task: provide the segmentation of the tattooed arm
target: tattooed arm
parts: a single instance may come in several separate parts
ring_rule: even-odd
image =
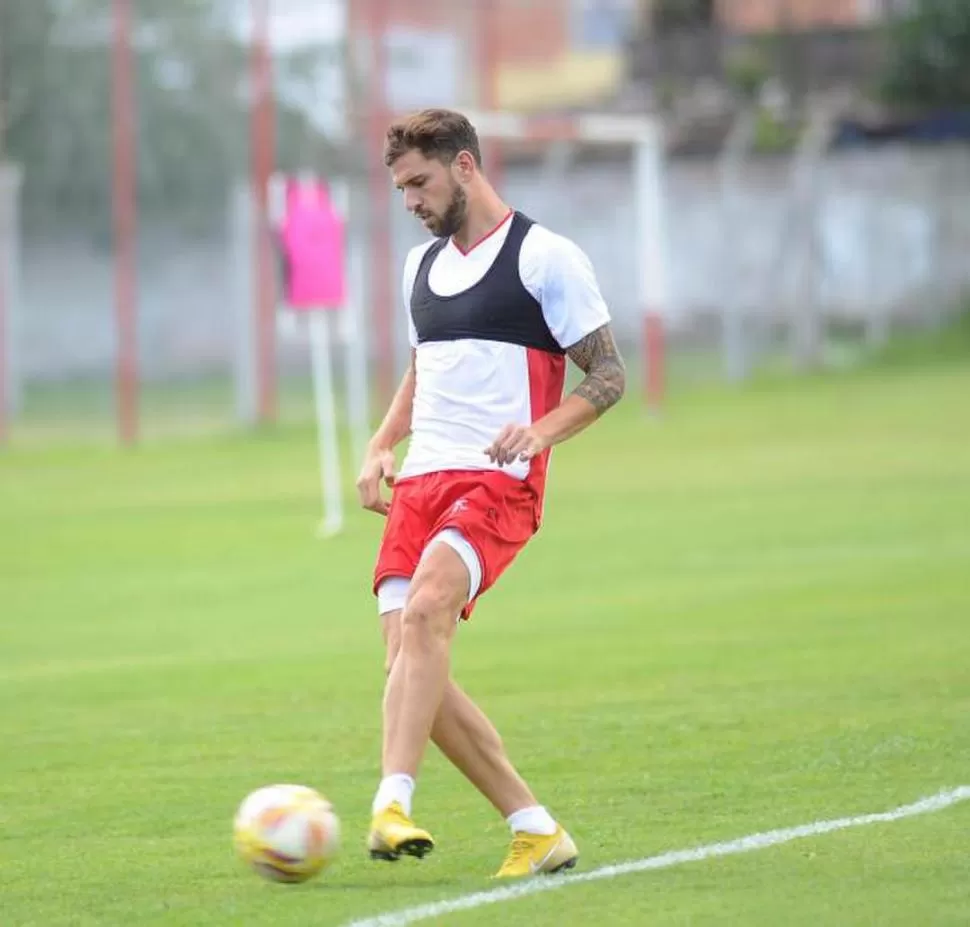
[[[610,325],[607,324],[595,330],[568,349],[567,354],[585,374],[584,379],[559,407],[553,410],[534,424],[534,429],[547,447],[560,443],[583,430],[619,401],[625,391],[625,366],[617,347]]]
[[[586,399],[594,409],[597,417],[618,402],[625,390],[625,366],[618,349],[610,326],[607,324],[595,330],[568,349],[567,354],[586,376],[571,395]]]
[[[535,456],[547,448],[566,440],[581,432],[619,401],[625,391],[625,366],[617,347],[610,325],[605,324],[578,341],[567,350],[567,354],[585,374],[584,379],[562,403],[530,426],[507,426],[486,451],[490,458],[504,465],[512,462],[516,457],[525,460]]]
[[[599,288],[591,261],[578,245],[568,239],[539,228],[533,228],[523,243],[520,255],[520,276],[541,305],[544,318],[550,333],[586,376],[579,386],[558,406],[530,425],[508,424],[485,451],[489,458],[501,465],[532,458],[546,449],[578,434],[619,401],[625,389],[625,369],[609,323],[610,315]]]

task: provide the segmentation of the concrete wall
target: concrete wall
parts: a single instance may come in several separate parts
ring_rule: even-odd
[[[933,317],[970,285],[970,152],[965,148],[894,148],[832,155],[828,160],[811,212],[787,213],[788,165],[784,160],[758,161],[742,171],[736,218],[728,222],[720,205],[716,165],[708,160],[670,163],[666,179],[669,269],[675,297],[669,309],[674,324],[688,325],[730,303],[747,312],[781,320],[800,310],[800,285],[807,305],[817,305],[825,314],[864,320],[888,314]],[[239,316],[240,289],[233,271],[231,237],[199,239],[152,225],[147,216],[142,225],[138,274],[140,351],[146,376],[183,375],[230,367],[234,351],[233,320]],[[110,372],[114,349],[112,258],[107,244],[99,247],[77,236],[48,234],[23,239],[18,359],[27,379]],[[537,220],[574,237],[590,254],[622,338],[637,339],[640,323],[630,170],[622,161],[575,164],[564,175],[536,166],[508,168],[505,187],[508,200]],[[395,244],[395,291],[405,250],[421,240],[420,230],[395,199],[392,216]],[[807,239],[815,241],[808,274],[793,287],[794,258]],[[403,310],[398,309],[398,343],[403,347]]]

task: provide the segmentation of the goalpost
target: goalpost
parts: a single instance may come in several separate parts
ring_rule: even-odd
[[[498,187],[515,205],[552,229],[574,239],[591,256],[619,335],[640,344],[643,398],[650,412],[659,412],[664,396],[664,337],[673,309],[668,261],[664,199],[664,140],[661,122],[650,117],[616,114],[589,114],[558,116],[532,116],[502,111],[466,111],[488,151],[496,149],[502,160]],[[614,270],[623,280],[612,279]]]

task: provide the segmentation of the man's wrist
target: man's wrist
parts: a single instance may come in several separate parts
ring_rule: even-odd
[[[398,444],[408,436],[409,431],[393,442],[379,432],[372,437],[365,447],[368,454],[373,454],[385,452],[392,452]]]
[[[533,433],[540,441],[544,449],[551,447],[555,442],[555,435],[552,429],[550,429],[546,416],[534,422],[532,426]]]

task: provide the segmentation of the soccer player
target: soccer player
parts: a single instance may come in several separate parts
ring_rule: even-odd
[[[357,483],[361,506],[387,517],[373,578],[385,643],[387,677],[383,705],[383,776],[376,793],[368,845],[372,858],[422,857],[434,847],[432,836],[411,820],[412,793],[429,738],[506,819],[512,832],[511,848],[497,876],[512,877],[563,870],[575,866],[579,853],[571,837],[539,801],[513,766],[492,723],[449,675],[450,644],[457,627],[540,527],[550,448],[584,430],[623,396],[626,372],[611,330],[610,317],[587,256],[574,242],[545,228],[505,204],[483,174],[477,131],[463,114],[447,110],[426,110],[388,127],[383,158],[407,208],[433,237],[409,253],[402,274],[412,359],[382,423],[371,440]],[[576,389],[563,399],[567,355],[586,375]],[[394,447],[411,436],[399,474],[395,472]],[[392,489],[389,502],[382,493],[382,484]]]

